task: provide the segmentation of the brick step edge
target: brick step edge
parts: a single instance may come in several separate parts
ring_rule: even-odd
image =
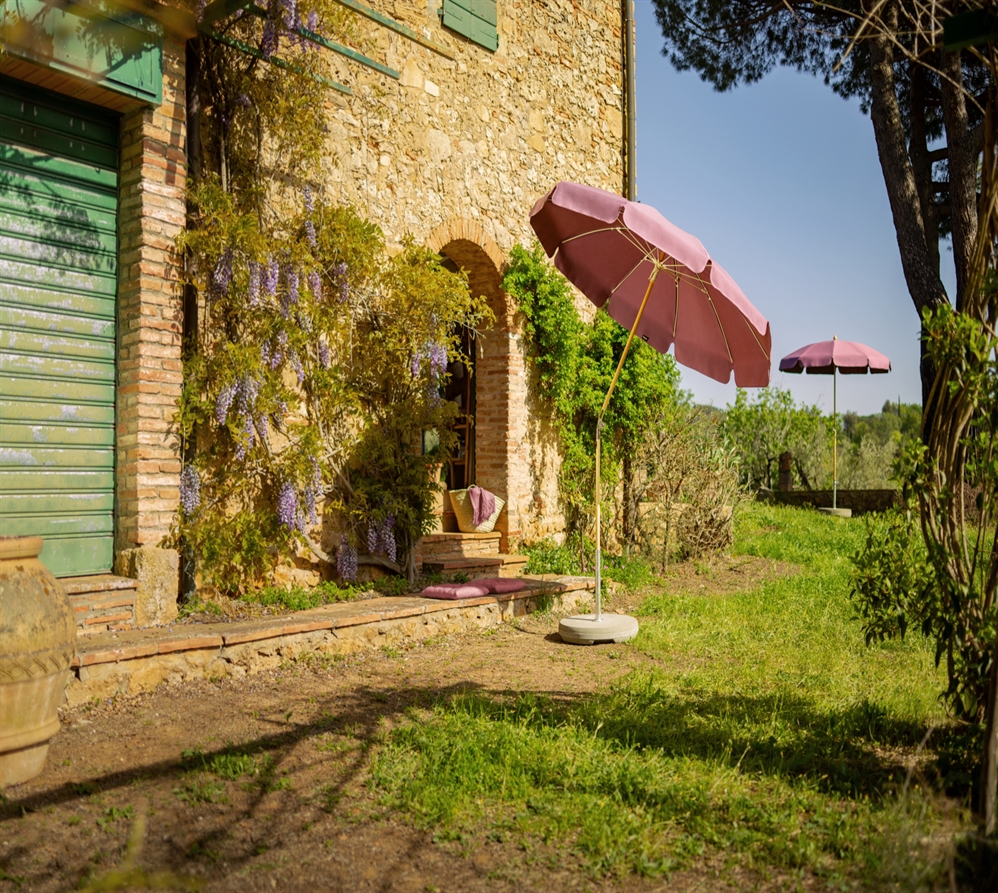
[[[134,579],[112,575],[97,575],[88,577],[64,578],[60,581],[66,591],[78,629],[78,635],[91,635],[110,631],[116,632],[134,629],[134,605],[138,583]]]
[[[138,588],[138,581],[130,578],[107,574],[90,576],[61,578],[60,582],[69,597],[85,596],[89,594],[111,592],[125,590],[134,590]]]

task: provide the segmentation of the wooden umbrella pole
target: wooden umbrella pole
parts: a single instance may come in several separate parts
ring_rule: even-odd
[[[596,589],[596,612],[595,619],[598,623],[602,620],[601,605],[601,467],[601,439],[602,413],[597,423],[596,436],[596,460],[595,465],[596,477],[595,486],[596,508],[596,544],[595,567]]]
[[[602,619],[601,606],[601,438],[604,416],[607,410],[613,391],[621,373],[622,368],[659,272],[660,266],[656,263],[649,278],[648,285],[609,387],[597,421],[596,436],[596,461],[595,465],[596,475],[595,489],[596,503],[596,548],[595,565],[596,587],[596,623]]]

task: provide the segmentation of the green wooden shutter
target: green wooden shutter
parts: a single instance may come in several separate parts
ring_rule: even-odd
[[[118,120],[116,115],[8,79],[0,78],[0,535],[40,535],[46,540],[41,558],[57,576],[108,572],[113,560],[117,246]]]
[[[493,51],[498,49],[497,15],[497,0],[443,0],[441,15],[443,25],[465,36],[471,40]]]

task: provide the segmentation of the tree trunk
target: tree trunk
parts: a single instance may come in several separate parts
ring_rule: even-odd
[[[996,638],[995,649],[989,683],[988,702],[986,709],[985,733],[982,766],[980,800],[980,817],[985,837],[993,837],[998,831],[998,638]]]
[[[878,29],[870,39],[871,118],[874,128],[880,162],[890,203],[903,270],[911,298],[920,317],[924,310],[941,306],[949,302],[937,268],[933,264],[927,240],[937,238],[937,232],[927,233],[911,161],[907,153],[903,121],[896,93],[893,47],[889,35]],[[921,367],[921,375],[924,409],[934,378],[934,373],[923,352]],[[894,31],[897,26],[897,11],[892,5],[884,14],[885,24]]]
[[[633,462],[630,455],[625,454],[622,463],[622,475],[623,507],[622,530],[625,555],[629,555],[634,526],[634,512],[632,508],[632,503],[634,491],[633,482]]]
[[[968,118],[962,73],[961,52],[943,53],[941,88],[943,113],[948,150],[949,186],[949,200],[956,282],[955,306],[958,311],[964,310],[967,298],[966,291],[972,279],[972,268],[977,236],[977,152],[968,129]]]
[[[926,234],[939,232],[939,212],[936,206],[932,172],[933,166],[929,151],[926,129],[927,96],[926,69],[921,65],[909,61],[910,102],[909,123],[910,133],[909,152]],[[926,237],[926,247],[930,255],[930,261],[934,269],[939,270],[939,240]]]

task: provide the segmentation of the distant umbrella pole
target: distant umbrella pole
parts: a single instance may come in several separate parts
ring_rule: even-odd
[[[837,436],[838,432],[837,419],[837,368],[833,368],[833,506],[833,510],[837,508]],[[833,336],[836,340],[838,336]]]
[[[630,331],[623,351],[610,384],[597,420],[596,433],[595,489],[596,511],[596,550],[595,565],[596,609],[595,622],[602,621],[601,605],[601,438],[604,416],[607,410],[613,392],[622,370],[623,365],[627,356],[661,266],[655,260],[645,293]]]

